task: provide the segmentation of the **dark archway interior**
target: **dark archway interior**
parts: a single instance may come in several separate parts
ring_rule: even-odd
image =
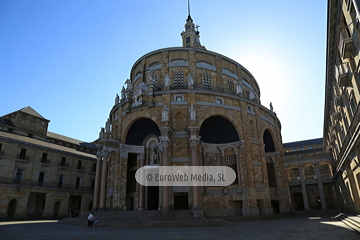
[[[213,116],[205,120],[201,126],[200,131],[201,140],[206,143],[213,143],[217,144],[234,142],[239,141],[239,137],[236,129],[230,121],[222,117],[218,116]]]
[[[127,135],[126,142],[126,144],[133,145],[142,145],[144,140],[148,135],[153,134],[160,136],[160,132],[159,128],[155,122],[151,120],[146,118],[142,118],[134,122],[132,126],[131,126]]]
[[[7,215],[8,213],[8,218],[12,218],[14,215],[16,211],[17,200],[16,199],[12,199],[9,203],[8,208]]]
[[[263,136],[263,140],[265,147],[264,145],[265,151],[266,152],[275,152],[275,148],[273,140],[271,135],[269,131],[267,130],[266,129]]]

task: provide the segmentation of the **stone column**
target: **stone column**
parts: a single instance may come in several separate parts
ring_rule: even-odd
[[[198,142],[195,138],[195,140],[190,139],[189,142],[191,150],[191,165],[194,166],[199,166],[199,165],[197,157],[197,148]],[[198,186],[194,186],[192,187],[193,193],[193,209],[199,209],[199,188]]]
[[[303,200],[304,204],[304,210],[306,211],[310,211],[308,196],[307,192],[306,185],[303,173],[303,166],[301,165],[299,165],[299,172],[301,184]]]
[[[168,151],[169,144],[169,140],[168,136],[163,136],[165,137],[160,137],[160,139],[162,143],[162,162],[161,166],[169,166]],[[169,208],[169,186],[163,186],[162,189],[163,189],[162,196],[163,197],[162,202],[162,209],[163,211],[167,211]]]
[[[138,203],[139,205],[138,210],[144,210],[144,186],[140,184],[139,187],[139,203]],[[144,154],[139,154],[138,157],[140,161],[140,166],[139,166],[140,168],[144,166]],[[140,176],[140,180],[143,177],[145,176]]]
[[[100,153],[98,153],[97,156],[96,170],[95,177],[94,193],[93,206],[93,210],[95,211],[99,209],[99,199],[100,187],[101,167],[101,163],[102,157]]]
[[[321,208],[322,210],[326,210],[327,208],[327,206],[324,191],[322,179],[321,174],[319,167],[319,163],[316,163],[315,166],[316,173],[317,177],[318,187],[320,196],[321,204]]]
[[[241,186],[240,171],[240,165],[239,167],[240,163],[239,150],[239,146],[235,146],[234,149],[234,151],[236,155],[236,165],[237,173],[236,171],[237,177],[236,175],[237,179],[238,188],[239,188],[243,187]]]
[[[100,196],[100,200],[99,209],[100,211],[104,211],[106,206],[106,193],[107,187],[106,189],[107,183],[107,167],[109,155],[109,153],[105,153],[103,157],[102,171],[101,180]]]
[[[189,126],[188,128],[188,132],[190,136],[189,142],[191,150],[191,165],[194,166],[199,166],[199,163],[197,155],[197,149],[200,139],[198,136],[199,127],[197,126]],[[192,186],[192,190],[193,202],[192,209],[193,217],[195,218],[199,218],[203,217],[203,211],[200,206],[199,201],[199,186]]]

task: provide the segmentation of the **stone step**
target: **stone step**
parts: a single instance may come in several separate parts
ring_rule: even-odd
[[[360,218],[358,216],[346,214],[345,213],[341,213],[335,216],[338,220],[340,220],[341,221],[356,232],[360,234]]]
[[[166,212],[160,211],[94,211],[94,214],[97,220],[103,220],[126,221],[136,221],[140,222],[147,221],[172,221],[177,220],[175,221],[188,220],[194,220],[194,218],[191,210],[181,210],[177,211],[164,211]],[[79,217],[81,219],[86,219],[90,212],[82,212]]]
[[[205,227],[222,226],[235,225],[231,222],[223,219],[208,219],[204,220],[199,220],[177,221],[127,221],[105,220],[99,220],[97,227],[106,227],[127,228],[175,228],[198,227]],[[87,220],[82,218],[65,218],[59,221],[60,224],[75,225],[87,227]]]

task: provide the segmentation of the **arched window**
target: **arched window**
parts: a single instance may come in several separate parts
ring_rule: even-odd
[[[212,116],[205,120],[201,126],[200,131],[201,140],[206,143],[216,143],[214,144],[227,143],[235,142],[239,141],[239,137],[236,129],[230,121],[222,117],[218,116]]]
[[[313,166],[307,166],[305,167],[304,168],[304,175],[305,179],[312,179],[316,178],[316,175],[315,170]]]
[[[265,152],[275,152],[275,148],[274,144],[273,139],[269,131],[267,130],[265,130],[263,136],[263,140],[264,144]]]
[[[160,136],[160,132],[159,128],[155,122],[149,119],[145,118],[141,118],[133,123],[129,130],[127,134],[126,141],[125,143],[131,145],[142,145],[144,140],[148,135],[153,134],[159,136]]]

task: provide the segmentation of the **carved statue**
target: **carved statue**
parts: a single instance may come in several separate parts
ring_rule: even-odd
[[[253,100],[255,97],[254,91],[252,88],[250,91],[250,100]]]
[[[150,150],[150,165],[155,164],[159,163],[157,161],[158,157],[157,156],[157,152],[155,146],[152,146]]]
[[[127,87],[126,90],[132,90],[133,86],[132,85],[132,81],[129,79],[127,79],[125,83],[126,85],[127,83]]]
[[[165,104],[162,109],[162,121],[169,121],[169,106],[168,108]]]
[[[169,74],[168,73],[165,75],[164,82],[164,86],[170,86],[171,84],[171,82]]]
[[[108,117],[105,128],[105,133],[111,133],[110,126],[111,128],[111,123],[109,118]]]
[[[115,105],[119,103],[120,99],[118,94],[116,94],[115,103]]]
[[[236,93],[237,95],[242,94],[242,84],[238,83],[236,86]]]
[[[190,73],[187,78],[188,80],[188,84],[189,86],[193,86],[194,84],[194,78],[192,74]]]
[[[142,87],[138,88],[137,88],[134,93],[132,97],[134,102],[134,106],[137,106],[142,104],[142,100],[143,92],[141,88]]]
[[[193,104],[191,104],[190,108],[189,106],[190,120],[196,120],[196,110]]]
[[[125,90],[124,86],[123,85],[121,92],[121,99],[125,100],[126,99]]]
[[[273,106],[271,101],[270,104],[270,111],[273,112],[275,112],[273,110]]]
[[[103,139],[104,137],[105,131],[104,133],[104,128],[101,128],[101,131],[99,133],[99,139]]]
[[[149,78],[148,82],[151,83],[155,82],[155,79],[153,77],[153,72],[152,71],[148,73],[148,80]]]

